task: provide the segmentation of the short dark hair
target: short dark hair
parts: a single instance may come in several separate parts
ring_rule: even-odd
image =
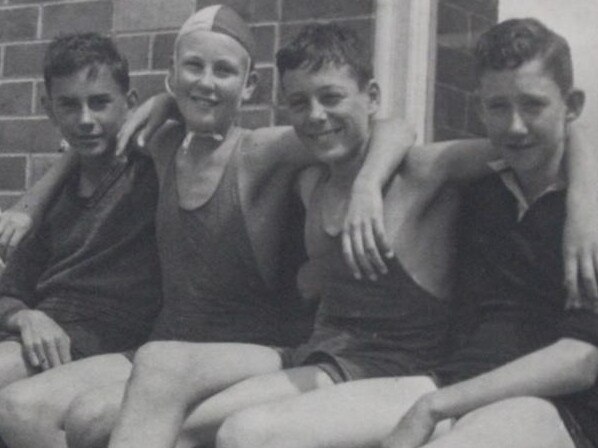
[[[121,55],[111,39],[96,33],[76,33],[59,36],[51,42],[45,54],[43,71],[46,90],[49,96],[51,92],[51,82],[53,78],[71,75],[86,67],[92,67],[91,75],[95,76],[102,65],[109,68],[114,79],[124,93],[128,92],[130,87],[128,64],[126,58]]]
[[[529,61],[538,58],[543,62],[544,68],[552,77],[563,94],[569,92],[573,86],[573,72],[571,52],[566,39],[551,30],[538,20],[533,18],[508,19],[496,25],[483,34],[478,41],[475,51],[476,75],[479,80],[486,70],[497,70],[514,69]]]
[[[361,42],[356,33],[350,29],[333,23],[325,24],[312,24],[305,26],[293,40],[277,52],[276,62],[280,78],[284,75],[285,71],[300,68],[306,68],[313,72],[320,70],[324,65],[333,64],[338,67],[345,65],[349,67],[361,90],[373,76],[371,60],[368,56],[371,52],[364,50]]]

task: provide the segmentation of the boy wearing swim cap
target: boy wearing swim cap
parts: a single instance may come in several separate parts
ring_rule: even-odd
[[[300,252],[293,243],[300,240],[301,217],[292,213],[293,182],[298,171],[316,160],[303,150],[300,142],[290,128],[263,129],[255,131],[242,130],[234,125],[241,100],[249,98],[257,81],[252,65],[253,43],[247,25],[229,8],[216,6],[200,10],[184,24],[176,42],[174,65],[168,81],[184,119],[184,124],[172,123],[166,124],[147,147],[154,159],[160,185],[156,227],[162,268],[164,304],[151,338],[155,340],[170,340],[261,344],[268,346],[285,346],[298,342],[287,334],[302,306],[294,292],[295,269],[288,259],[298,261]],[[130,361],[120,353],[74,363],[31,382],[23,382],[3,392],[0,413],[4,416],[0,426],[7,443],[12,446],[64,446],[65,440],[62,428],[65,424],[71,446],[85,445],[99,433],[106,438],[105,427],[115,418],[131,366]],[[217,349],[201,362],[213,367],[220,380],[228,384],[270,370],[273,359],[269,351],[244,359],[246,368],[241,377],[226,365],[232,357],[223,358]],[[397,158],[401,152],[378,151],[378,164],[383,172],[393,170],[389,158]],[[72,404],[78,394],[110,382],[110,386]],[[410,135],[394,137],[397,148],[406,148],[411,142]],[[179,363],[175,355],[168,357],[170,343],[162,342],[167,354],[161,362]],[[373,182],[378,189],[382,182],[375,178]],[[89,381],[90,370],[97,380]],[[85,426],[91,417],[95,424]]]

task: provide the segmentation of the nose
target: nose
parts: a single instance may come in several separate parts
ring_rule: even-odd
[[[214,90],[214,76],[212,71],[208,68],[207,68],[198,74],[196,82],[198,86],[204,89],[209,90]]]
[[[312,99],[310,106],[309,117],[310,121],[315,123],[322,122],[326,120],[326,109],[322,105],[317,99]]]
[[[79,119],[79,126],[82,130],[89,131],[94,128],[94,114],[90,107],[85,103],[81,108]]]
[[[523,135],[527,134],[528,130],[526,123],[520,112],[516,110],[514,110],[511,115],[510,119],[509,128],[509,133],[512,135]]]

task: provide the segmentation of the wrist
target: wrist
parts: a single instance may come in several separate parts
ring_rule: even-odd
[[[442,405],[442,401],[440,395],[436,392],[431,392],[424,395],[416,402],[417,409],[436,423],[452,416],[446,415],[447,414]]]
[[[378,193],[382,190],[383,186],[383,182],[381,177],[372,173],[366,173],[360,172],[356,178],[353,184],[352,189],[353,193]]]

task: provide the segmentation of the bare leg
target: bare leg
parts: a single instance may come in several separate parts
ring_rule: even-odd
[[[38,371],[29,366],[24,357],[21,344],[15,341],[6,341],[4,342],[0,342],[0,389],[14,382],[31,376]]]
[[[64,365],[15,383],[0,391],[0,434],[8,446],[18,448],[41,447],[50,448],[67,446],[62,428],[65,415],[72,400],[80,393],[119,380],[124,381],[130,373],[131,364],[124,356],[116,354],[91,357]]]
[[[224,422],[217,435],[217,448],[223,448],[325,448],[375,447],[391,431],[399,419],[420,396],[437,388],[432,380],[426,377],[406,377],[404,378],[385,378],[352,382],[307,393],[297,397],[250,408],[233,415]]]
[[[72,402],[65,419],[65,427],[67,444],[69,448],[103,448],[107,446],[109,441],[111,432],[116,424],[122,404],[126,382],[122,381],[102,387],[81,395]]]
[[[522,397],[501,401],[474,411],[459,420],[451,431],[426,445],[425,448],[469,448],[492,447],[527,448],[574,448],[574,444],[555,407],[548,401],[542,399],[530,397]]]
[[[240,410],[259,404],[285,398],[294,397],[309,391],[334,385],[330,377],[318,367],[308,366],[276,372],[269,374],[253,377],[232,386],[206,400],[196,408],[185,422],[177,444],[177,448],[203,446],[212,446],[217,432],[225,418]]]
[[[174,446],[185,418],[193,407],[210,396],[233,384],[250,377],[278,370],[282,367],[279,353],[272,348],[248,344],[224,343],[153,342],[145,345],[136,354],[133,371],[126,390],[121,415],[108,445],[112,448],[159,448]]]

